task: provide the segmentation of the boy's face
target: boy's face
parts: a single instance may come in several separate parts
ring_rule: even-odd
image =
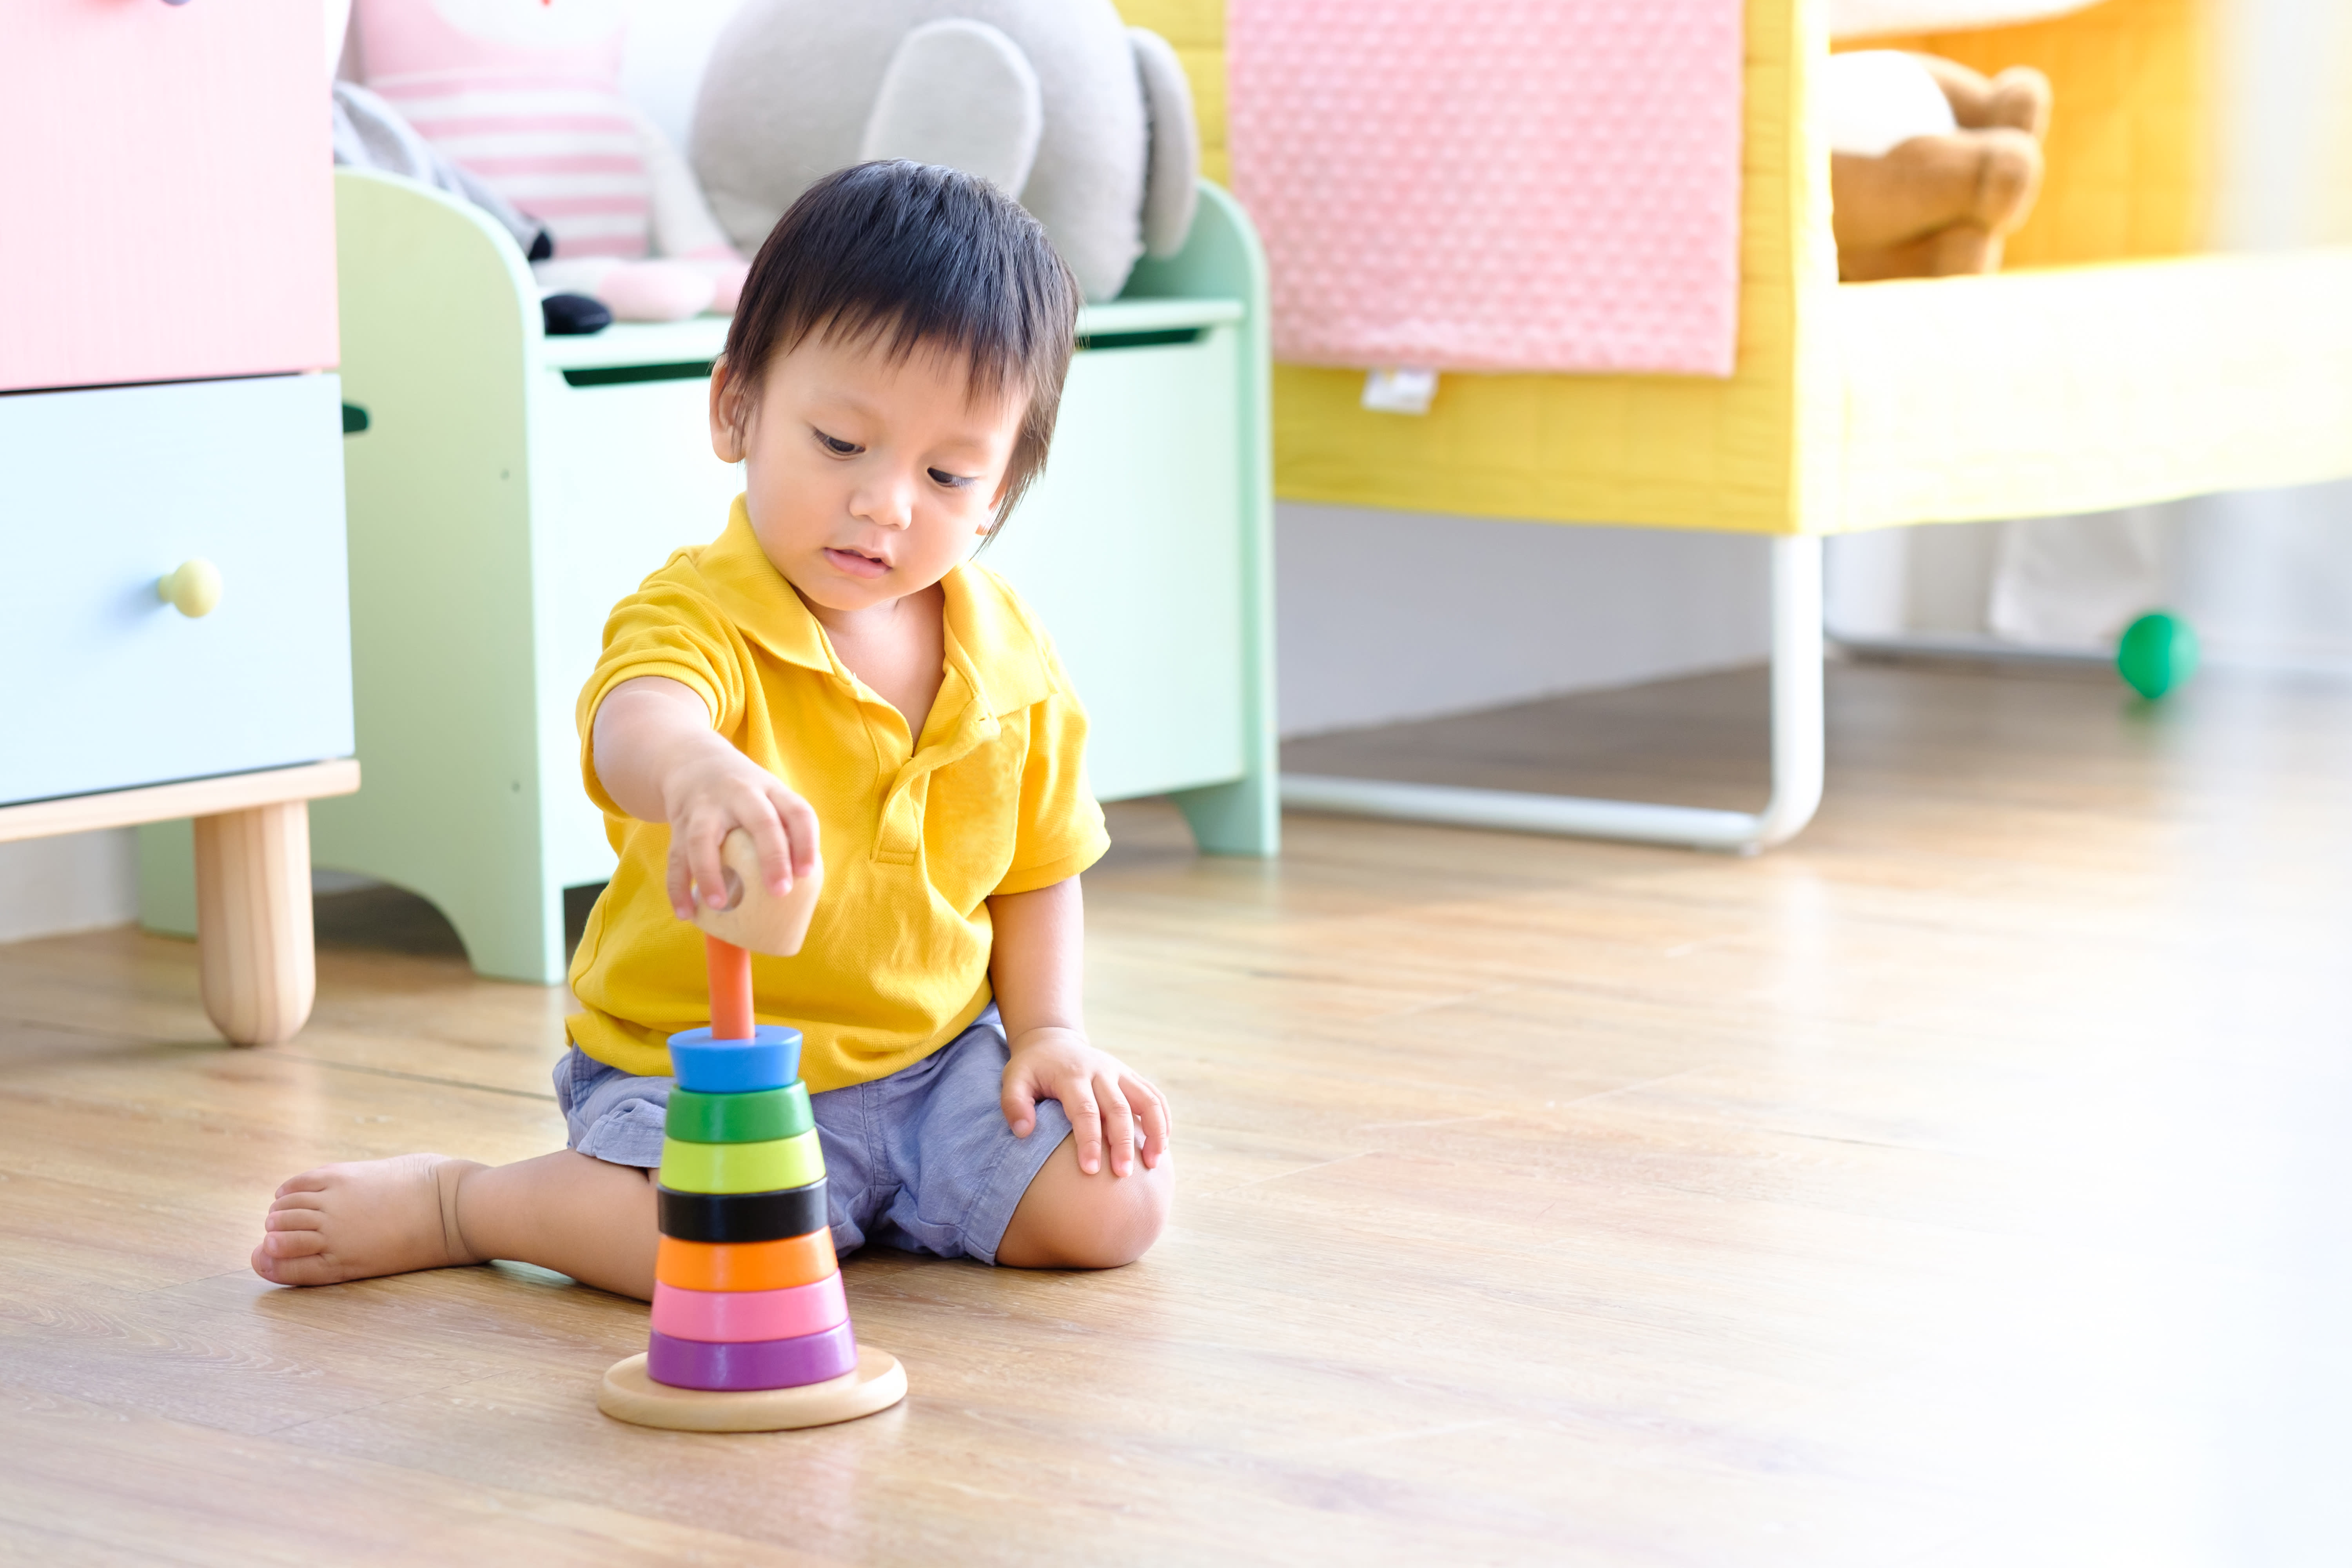
[[[1018,395],[975,399],[962,362],[921,350],[894,363],[877,348],[814,335],[790,353],[772,360],[757,403],[739,436],[732,416],[733,395],[723,374],[713,376],[711,413],[713,447],[722,461],[744,461],[749,519],[767,557],[815,610],[855,614],[931,587],[962,559],[991,523],[1025,409]]]

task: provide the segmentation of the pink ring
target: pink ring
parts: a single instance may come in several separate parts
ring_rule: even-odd
[[[848,1313],[840,1275],[836,1272],[809,1284],[783,1289],[752,1291],[705,1291],[656,1283],[652,1303],[652,1330],[673,1338],[711,1342],[742,1342],[798,1338],[827,1331],[847,1321]]]

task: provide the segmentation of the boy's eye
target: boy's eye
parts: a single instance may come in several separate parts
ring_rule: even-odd
[[[956,475],[936,468],[928,469],[928,476],[936,483],[945,488],[962,488],[973,482],[970,477]]]
[[[834,437],[820,430],[815,432],[820,442],[826,450],[839,456],[854,455],[863,449],[855,443]]]

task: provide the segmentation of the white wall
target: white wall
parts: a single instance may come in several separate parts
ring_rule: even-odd
[[[2352,240],[2352,195],[2343,185],[2351,174],[2342,79],[2352,56],[2352,8],[2339,0],[2226,0],[2220,9],[2214,65],[2221,120],[2213,239],[2222,248],[2263,250]]]
[[[626,97],[654,121],[681,153],[687,152],[695,95],[718,32],[742,0],[638,0],[633,13],[623,64],[622,89]]]
[[[135,838],[131,829],[115,829],[0,844],[0,942],[121,924],[137,918]]]
[[[1625,528],[1580,527],[1288,503],[1276,508],[1279,725],[1286,737],[1395,721],[1754,662],[1767,652],[1767,546],[1759,540]]]

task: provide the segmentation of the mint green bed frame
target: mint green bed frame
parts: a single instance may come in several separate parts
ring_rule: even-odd
[[[739,479],[711,455],[705,432],[705,369],[724,341],[723,319],[615,327],[590,338],[543,338],[531,279],[510,240],[473,208],[398,177],[344,169],[336,178],[354,693],[362,792],[312,806],[313,864],[378,878],[425,896],[451,921],[481,974],[550,984],[564,977],[564,889],[605,880],[614,858],[579,779],[573,710],[610,606],[676,549],[716,535]],[[1087,310],[1047,472],[984,556],[1039,610],[1093,719],[1088,770],[1102,799],[1166,795],[1181,806],[1204,852],[1269,857],[1278,849],[1265,265],[1249,221],[1225,192],[1204,183],[1198,218],[1181,255],[1140,267],[1121,300]],[[142,918],[152,930],[194,930],[185,823],[142,830]]]

